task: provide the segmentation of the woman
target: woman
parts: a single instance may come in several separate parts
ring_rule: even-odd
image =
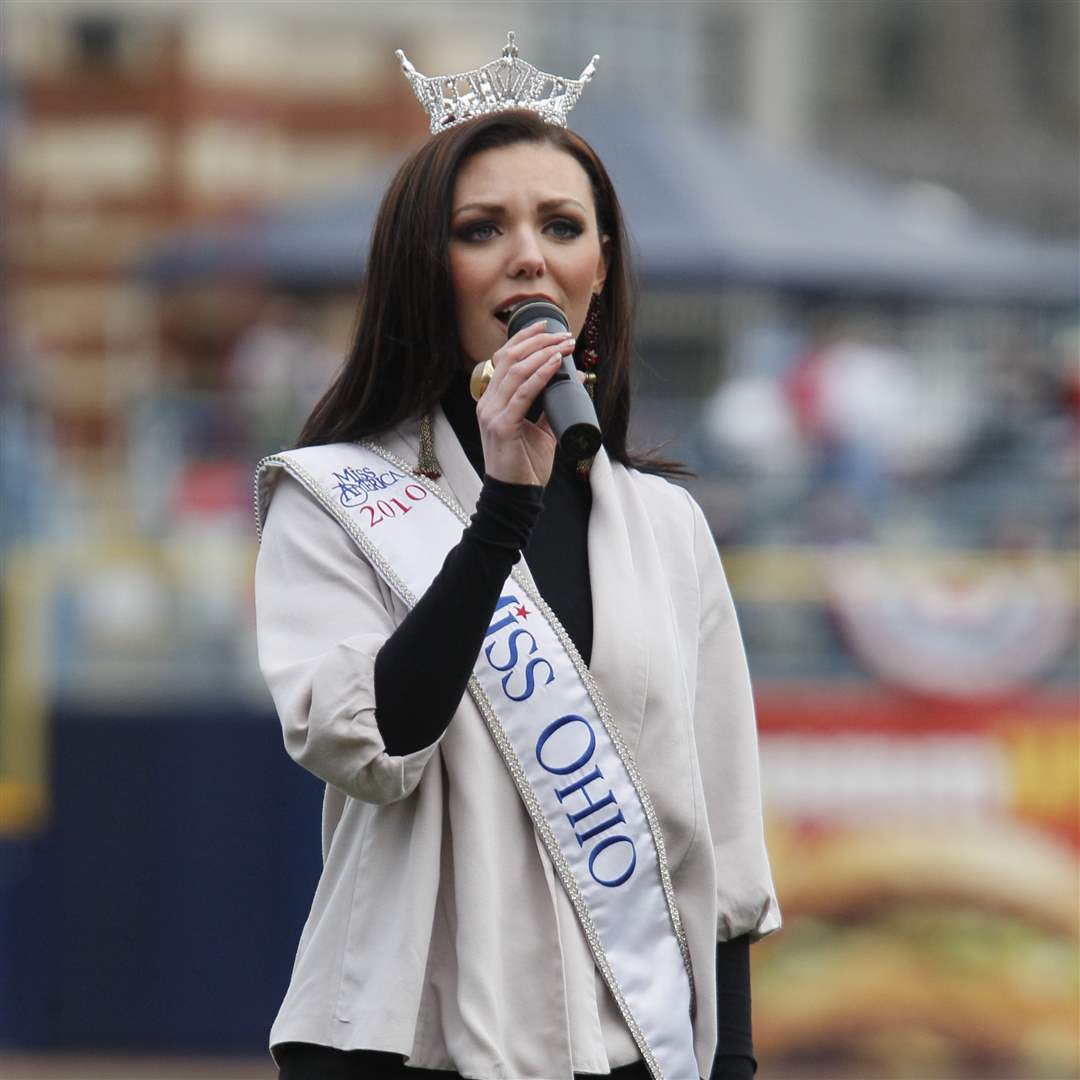
[[[581,138],[526,111],[503,110],[437,133],[398,171],[378,215],[356,341],[340,376],[312,413],[295,452],[267,462],[260,510],[266,517],[256,575],[260,663],[276,702],[290,755],[327,782],[323,823],[324,868],[271,1042],[283,1078],[462,1076],[484,1078],[647,1077],[682,1038],[692,1065],[667,1067],[670,1080],[752,1075],[747,944],[781,925],[763,841],[753,713],[745,660],[726,583],[703,515],[685,493],[627,450],[631,321],[625,239],[618,203],[603,164]],[[629,804],[590,830],[616,789],[603,793],[584,763],[607,724],[617,754],[633,755],[653,838],[605,835],[588,862],[598,913],[591,912],[512,771],[471,673],[484,666],[515,703],[545,680],[541,657],[511,670],[516,647],[500,628],[536,644],[545,605],[558,617],[548,621],[588,686],[594,678],[612,718],[601,726],[565,712],[535,740],[537,762],[565,777],[555,790],[577,842],[637,812]],[[587,472],[561,457],[546,422],[526,415],[564,353],[596,362],[595,399],[605,444]],[[437,502],[427,474],[474,516],[447,551],[437,552],[431,584],[411,597],[369,545],[388,543]],[[665,908],[662,923],[610,920],[604,909],[623,875],[613,869],[618,838],[645,864],[655,839],[659,875],[635,874]],[[664,999],[641,969],[621,984],[609,968],[681,950],[692,1011]],[[535,324],[506,339],[506,308],[524,297],[544,297],[565,311],[573,336],[548,334]],[[372,439],[387,465],[336,467],[322,487],[304,462],[350,460],[359,439]],[[572,720],[591,742],[570,768],[551,763]],[[468,395],[469,371],[490,357],[495,371],[478,405]],[[506,578],[524,553],[538,597],[526,577]],[[652,1015],[659,1037],[643,1036],[639,1013]],[[593,933],[603,922],[614,936],[608,951]]]

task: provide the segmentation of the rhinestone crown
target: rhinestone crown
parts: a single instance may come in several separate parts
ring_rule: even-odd
[[[585,84],[591,80],[599,56],[595,54],[578,79],[572,80],[542,72],[518,56],[515,35],[511,30],[501,56],[477,69],[454,75],[426,76],[418,72],[400,49],[395,53],[417,97],[430,116],[430,131],[434,133],[484,114],[511,109],[527,109],[535,112],[548,122],[564,128],[567,123],[567,115],[580,96]]]

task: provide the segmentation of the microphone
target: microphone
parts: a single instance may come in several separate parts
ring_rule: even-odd
[[[593,401],[578,378],[573,354],[563,356],[560,367],[541,392],[539,406],[535,403],[527,418],[534,421],[540,414],[540,406],[547,417],[562,453],[573,460],[580,460],[594,455],[600,448],[602,437]],[[544,332],[557,333],[569,330],[567,316],[552,302],[545,300],[523,300],[511,309],[507,325],[508,338],[536,322],[544,322]]]

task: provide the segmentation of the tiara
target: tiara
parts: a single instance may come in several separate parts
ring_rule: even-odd
[[[568,113],[593,75],[599,56],[595,54],[578,79],[572,80],[545,73],[520,58],[512,30],[500,57],[476,69],[459,74],[435,76],[426,76],[418,72],[400,48],[395,54],[418,99],[428,113],[432,134],[484,114],[511,109],[527,109],[537,113],[546,121],[565,128]]]

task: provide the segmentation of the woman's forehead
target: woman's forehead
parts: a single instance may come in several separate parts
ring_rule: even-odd
[[[572,199],[591,209],[593,202],[589,178],[581,164],[567,151],[546,143],[523,142],[482,151],[468,159],[462,166],[455,181],[453,204],[455,210],[470,202],[503,203],[525,199],[531,202],[550,202],[560,199]]]

